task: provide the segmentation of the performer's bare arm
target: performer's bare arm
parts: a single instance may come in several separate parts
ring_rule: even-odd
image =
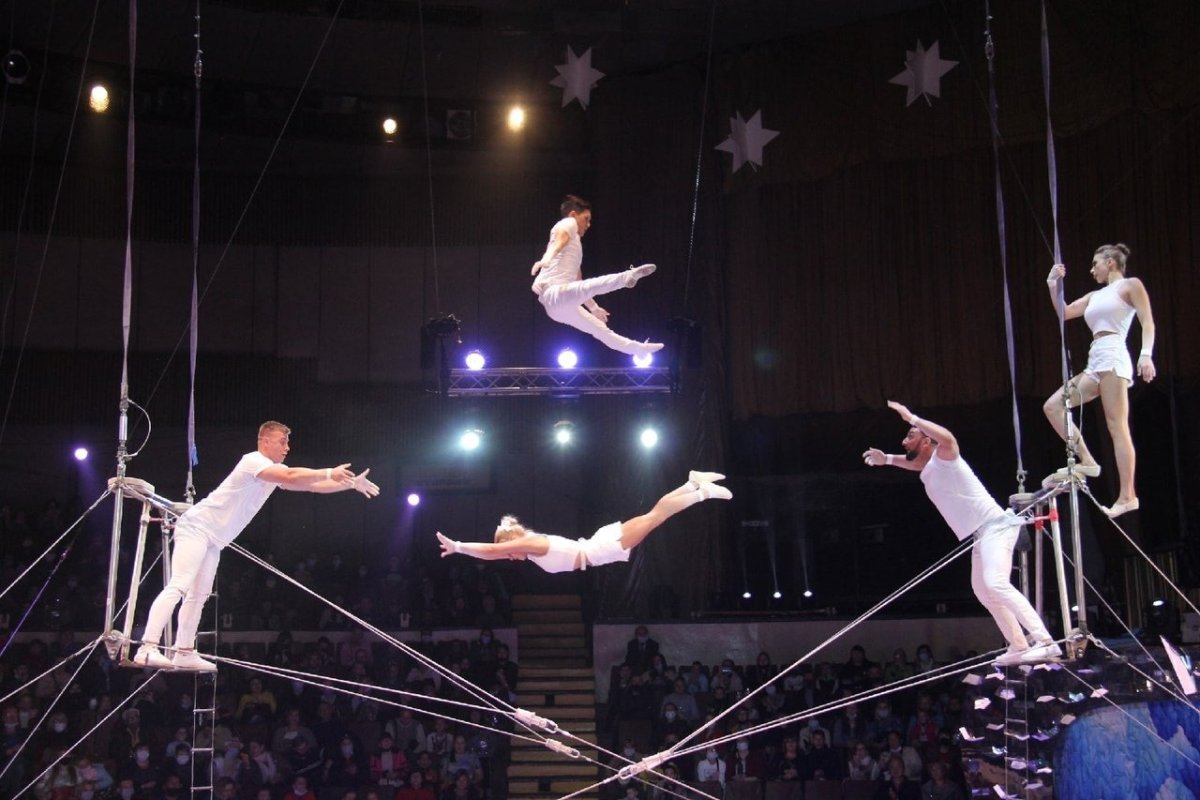
[[[543,556],[549,551],[549,546],[544,536],[538,535],[526,535],[519,538],[497,543],[481,542],[459,542],[450,539],[440,532],[436,533],[443,557],[453,554],[462,554],[485,560],[499,560],[519,556]]]
[[[888,407],[897,412],[904,421],[938,443],[935,454],[939,457],[949,461],[959,456],[959,448],[956,438],[948,429],[940,425],[916,416],[905,406],[895,401],[888,401]]]
[[[1156,331],[1148,293],[1143,283],[1138,278],[1130,278],[1123,283],[1122,298],[1134,307],[1141,327],[1141,349],[1137,364],[1137,372],[1142,379],[1148,382],[1153,380],[1156,375],[1156,369],[1152,357],[1155,343]]]
[[[265,468],[257,474],[260,479],[277,484],[283,489],[290,491],[303,491],[326,494],[340,492],[352,489],[358,491],[368,498],[379,495],[379,487],[367,478],[369,469],[358,475],[354,474],[346,463],[332,468],[318,469],[299,467],[288,467],[278,464]]]
[[[1055,264],[1047,277],[1047,285],[1051,300],[1057,315],[1058,303],[1058,283],[1065,276],[1066,270],[1063,264]],[[1064,310],[1064,316],[1066,320],[1078,318],[1083,315],[1091,296],[1095,292],[1089,292],[1072,302],[1065,305]]]

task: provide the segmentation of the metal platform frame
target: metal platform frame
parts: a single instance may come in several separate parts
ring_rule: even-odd
[[[631,366],[627,368],[590,368],[568,369],[538,368],[498,368],[477,370],[451,369],[443,376],[442,393],[450,397],[473,396],[560,396],[638,394],[667,394],[679,390],[676,371],[666,367],[653,367],[641,368]]]

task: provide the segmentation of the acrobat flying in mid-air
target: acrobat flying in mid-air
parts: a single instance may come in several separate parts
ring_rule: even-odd
[[[532,267],[531,274],[536,277],[531,287],[550,318],[588,334],[614,350],[631,355],[644,355],[662,350],[662,343],[639,342],[615,333],[606,325],[609,313],[595,302],[595,297],[634,286],[640,279],[654,273],[655,264],[645,264],[620,272],[582,280],[581,268],[583,255],[581,239],[591,226],[592,212],[588,202],[574,195],[567,195],[560,206],[562,217],[551,229],[549,242],[543,255]]]
[[[698,502],[710,499],[730,500],[733,494],[726,488],[715,483],[725,478],[721,473],[692,471],[686,483],[662,497],[649,512],[625,521],[611,523],[597,530],[590,538],[574,540],[559,536],[539,533],[526,528],[513,516],[503,516],[491,543],[459,542],[437,533],[443,558],[456,553],[486,560],[530,560],[547,572],[564,572],[629,560],[630,552],[667,519]]]

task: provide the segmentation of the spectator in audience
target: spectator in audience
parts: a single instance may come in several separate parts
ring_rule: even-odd
[[[835,747],[847,748],[853,743],[867,740],[867,726],[856,704],[849,704],[842,709],[842,713],[835,720],[832,733],[831,742]]]
[[[807,751],[804,758],[805,768],[805,779],[810,780],[839,780],[843,778],[843,764],[840,752],[829,746],[824,728],[813,729]]]
[[[806,751],[811,747],[811,743],[815,734],[820,733],[824,738],[827,744],[831,738],[829,731],[825,727],[820,724],[820,720],[818,716],[812,715],[807,718],[798,731],[798,737],[802,749]]]
[[[435,793],[440,791],[442,783],[442,774],[440,769],[441,757],[435,757],[430,751],[424,751],[417,755],[415,771],[420,771],[423,776],[423,784]]]
[[[399,789],[394,796],[394,800],[436,800],[435,790],[425,783],[424,773],[419,769],[415,769],[408,776],[406,785]]]
[[[881,770],[879,763],[870,753],[869,749],[863,741],[855,741],[849,751],[850,755],[847,767],[847,777],[852,780],[879,780]]]
[[[696,778],[699,783],[717,781],[724,787],[726,783],[727,769],[726,761],[720,758],[716,746],[711,746],[706,750],[705,758],[698,763]]]
[[[916,673],[926,673],[932,671],[936,666],[930,646],[926,644],[922,644],[917,648],[915,669]]]
[[[710,680],[710,686],[716,684],[722,685],[729,695],[736,696],[746,689],[739,671],[731,659],[726,658],[714,672]]]
[[[311,795],[307,777],[302,775],[295,775],[292,780],[290,791],[284,795],[283,800],[310,800]]]
[[[939,761],[935,761],[929,765],[930,779],[922,786],[921,795],[922,800],[965,800],[965,794],[961,786],[949,780],[948,769],[946,765]]]
[[[497,627],[502,627],[505,623],[505,616],[499,611],[496,599],[491,593],[481,595],[480,604],[480,611],[475,620],[475,624],[479,627],[493,629]]]
[[[681,776],[677,765],[673,762],[668,762],[661,767],[662,778],[650,787],[648,796],[650,800],[674,800],[680,796],[684,787],[680,784]]]
[[[866,657],[864,648],[857,644],[851,648],[848,659],[842,667],[839,676],[843,690],[848,694],[852,694],[859,690],[860,685],[865,681],[871,663]]]
[[[181,742],[174,748],[173,755],[164,759],[160,768],[160,776],[165,786],[167,779],[173,775],[178,777],[182,786],[190,788],[192,767],[191,762],[192,753],[190,745],[185,742]]]
[[[162,784],[161,795],[162,800],[183,800],[187,797],[188,793],[185,785],[177,775],[172,774],[165,777]]]
[[[917,721],[917,714],[924,710],[933,724],[935,729],[939,730],[945,726],[945,721],[936,704],[933,697],[930,693],[922,691],[917,696],[916,711],[910,719],[908,726],[910,730]]]
[[[700,720],[700,712],[692,695],[687,692],[686,685],[682,679],[676,678],[672,686],[671,692],[664,697],[659,710],[660,715],[669,703],[675,707],[680,717],[685,721],[693,724]]]
[[[893,714],[890,701],[886,699],[880,699],[876,702],[874,718],[867,723],[867,739],[877,747],[884,747],[888,734],[892,732],[901,733],[904,724],[897,716]]]
[[[841,680],[833,664],[829,663],[820,663],[816,671],[815,686],[815,701],[813,705],[822,704],[851,693],[849,689]]]
[[[804,780],[804,762],[796,736],[789,735],[784,737],[782,750],[775,755],[768,767],[768,781],[798,782]]]
[[[352,737],[347,734],[341,740],[334,754],[325,756],[323,775],[323,784],[333,786],[354,786],[364,784],[369,778],[369,769],[366,759]]]
[[[230,777],[221,777],[215,781],[214,785],[215,795],[214,793],[215,800],[237,800],[237,785],[234,779]],[[134,800],[132,796],[126,798],[123,793],[119,796],[124,800]]]
[[[726,770],[729,780],[742,781],[760,781],[766,778],[766,767],[763,761],[761,754],[751,748],[749,739],[741,738],[736,741],[734,750],[727,760]]]
[[[121,712],[122,724],[113,731],[109,741],[109,759],[118,764],[122,764],[133,759],[136,750],[141,746],[147,746],[147,758],[150,758],[148,749],[152,738],[141,728],[141,713],[135,708],[127,708]]]
[[[905,776],[905,766],[903,760],[898,757],[890,757],[887,763],[887,770],[875,792],[874,800],[921,800],[920,785]]]
[[[689,694],[707,693],[709,690],[709,679],[706,670],[699,660],[694,662],[683,677]]]
[[[938,728],[931,718],[928,709],[917,708],[915,719],[908,731],[907,742],[919,750],[929,746],[936,745],[938,740]]]
[[[396,748],[403,753],[414,753],[425,746],[426,734],[424,727],[415,717],[411,709],[405,708],[400,710],[399,715],[386,724],[385,731],[391,735]]]
[[[663,743],[669,736],[673,736],[676,742],[691,732],[693,726],[679,716],[677,709],[673,703],[664,702],[662,712],[656,720],[652,732],[652,738],[656,749],[661,750]]]
[[[713,683],[710,691],[708,708],[702,712],[715,715],[725,712],[733,704],[733,699],[728,694],[725,686],[720,683]]]
[[[776,678],[780,672],[780,668],[771,662],[770,656],[765,650],[758,654],[755,664],[748,667],[745,676],[745,687],[752,691]]]
[[[317,741],[311,729],[301,723],[301,715],[299,709],[293,708],[286,712],[284,724],[275,729],[271,744],[271,750],[277,754],[285,754],[290,752],[296,739],[302,738],[308,741],[312,750],[316,751]]]
[[[884,667],[883,674],[883,680],[888,684],[911,677],[915,674],[914,666],[908,662],[906,653],[903,648],[896,648],[893,652],[891,661]]]
[[[337,754],[340,741],[348,734],[348,728],[345,722],[340,716],[336,707],[331,700],[322,700],[317,706],[317,721],[313,726],[312,731],[318,745],[317,752],[322,758],[327,759],[333,758]]]
[[[404,785],[404,777],[408,771],[408,762],[405,752],[396,746],[393,737],[385,732],[380,738],[378,744],[378,752],[370,758],[369,769],[372,783],[384,786],[398,787]]]
[[[650,720],[654,717],[653,696],[649,688],[644,685],[642,674],[634,674],[630,665],[622,665],[619,670],[617,679],[610,688],[609,696],[608,725],[609,729],[615,729],[617,721],[642,720]]]
[[[641,674],[648,671],[655,655],[659,653],[659,646],[658,642],[650,638],[647,627],[639,624],[635,629],[635,637],[627,643],[626,652],[623,664],[631,667],[634,674]]]
[[[240,696],[235,715],[238,721],[245,725],[256,726],[267,726],[273,721],[276,710],[276,700],[272,692],[264,688],[263,681],[257,677],[251,677],[249,684],[249,690]]]
[[[906,778],[917,782],[922,776],[923,766],[921,757],[913,747],[904,745],[899,732],[890,730],[886,738],[886,746],[880,757],[881,762],[891,758],[899,758],[904,765]]]
[[[469,775],[472,786],[478,789],[482,790],[484,776],[482,766],[482,762],[476,749],[472,748],[465,735],[459,734],[454,737],[452,749],[445,759],[443,770],[444,775],[454,775],[457,782],[460,772],[465,772]]]
[[[786,702],[786,695],[779,690],[778,682],[767,684],[755,698],[758,718],[763,721],[769,721],[781,716]]]
[[[234,736],[226,739],[223,751],[214,753],[213,768],[214,778],[224,778],[235,779],[241,762],[242,742]]]
[[[292,740],[291,751],[283,755],[291,775],[304,775],[308,780],[308,785],[311,790],[319,787],[323,771],[323,761],[308,739],[299,736]]]
[[[312,720],[316,715],[316,711],[321,695],[317,688],[299,680],[290,680],[287,689],[277,700],[281,710],[288,711],[294,709],[299,711],[302,720]]]
[[[430,753],[439,760],[444,757],[452,750],[453,736],[449,727],[449,722],[443,717],[435,717],[433,730],[427,734],[423,750]]]
[[[453,782],[442,791],[440,800],[481,800],[481,793],[472,782],[470,773],[466,770],[460,770],[455,774]]]
[[[242,751],[240,755],[241,760],[237,776],[237,781],[240,786],[250,788],[255,792],[264,787],[270,789],[282,782],[282,776],[276,761],[261,740],[255,738],[249,740],[248,749]]]

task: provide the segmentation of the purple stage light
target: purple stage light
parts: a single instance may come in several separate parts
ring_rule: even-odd
[[[560,351],[557,357],[557,362],[560,368],[567,369],[571,369],[575,368],[578,362],[578,358],[575,352],[569,348]]]
[[[407,501],[408,505],[414,507],[420,504],[421,498],[419,494],[415,492],[407,494]]]
[[[482,370],[486,364],[486,357],[477,349],[469,352],[465,358],[465,362],[466,366],[469,370],[476,371]]]
[[[653,354],[649,353],[634,355],[631,360],[636,368],[647,368],[651,366],[653,362]]]
[[[81,446],[74,448],[73,455],[76,460],[82,462],[88,458],[89,452],[86,447]]]

